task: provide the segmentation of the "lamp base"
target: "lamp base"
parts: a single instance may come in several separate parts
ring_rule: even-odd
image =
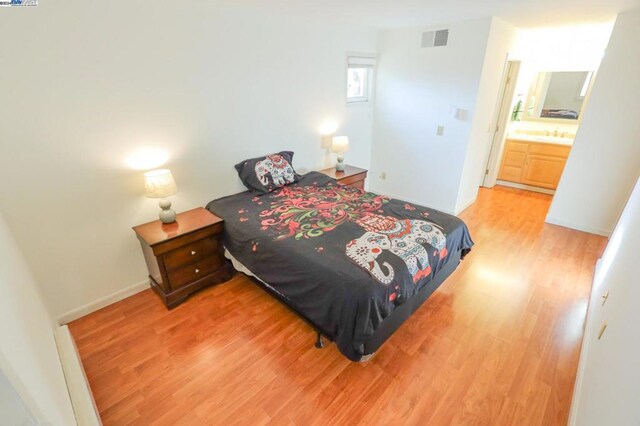
[[[176,218],[176,213],[171,207],[171,202],[167,199],[161,199],[159,203],[160,208],[162,209],[159,214],[159,218],[162,223],[167,224],[175,222]]]
[[[345,170],[344,156],[340,155],[337,158],[337,162],[335,166],[336,170],[341,172]]]

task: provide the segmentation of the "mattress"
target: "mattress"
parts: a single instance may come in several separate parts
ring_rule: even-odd
[[[365,348],[386,319],[436,281],[443,282],[440,270],[451,273],[459,261],[471,248],[473,244],[466,225],[458,218],[442,212],[340,184],[323,174],[312,172],[299,178],[297,182],[270,193],[259,195],[248,191],[212,201],[207,208],[225,220],[224,245],[232,257],[265,284],[275,296],[281,299],[337,344],[340,351],[349,359],[359,360],[367,354]]]

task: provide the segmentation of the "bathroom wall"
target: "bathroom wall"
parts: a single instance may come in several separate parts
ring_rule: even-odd
[[[525,29],[520,31],[512,58],[521,61],[521,66],[516,89],[516,99],[519,94],[525,103],[530,86],[535,80],[539,72],[546,71],[574,71],[597,70],[607,45],[613,26],[613,22],[599,24],[572,26],[566,26],[554,28]],[[552,131],[566,132],[575,134],[578,128],[578,123],[553,123],[541,121],[530,121],[525,119],[518,122],[512,122],[509,131],[519,130]]]
[[[604,54],[613,26],[613,21],[601,24],[566,26],[551,28],[525,29],[521,30],[512,57],[522,61],[520,72],[516,88],[516,94],[527,95],[530,85],[541,71],[575,71],[596,70]]]

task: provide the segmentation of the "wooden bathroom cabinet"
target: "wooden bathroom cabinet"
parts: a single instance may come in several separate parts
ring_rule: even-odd
[[[549,189],[556,189],[566,163],[571,147],[568,145],[507,139],[498,179],[511,182]]]

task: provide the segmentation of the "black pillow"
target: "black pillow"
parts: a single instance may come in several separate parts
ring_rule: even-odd
[[[268,155],[243,161],[235,165],[235,167],[241,180],[246,187],[253,192],[266,193],[270,192],[285,185],[293,183],[297,181],[297,175],[292,166],[292,160],[294,153],[291,151],[284,151],[277,153]]]

